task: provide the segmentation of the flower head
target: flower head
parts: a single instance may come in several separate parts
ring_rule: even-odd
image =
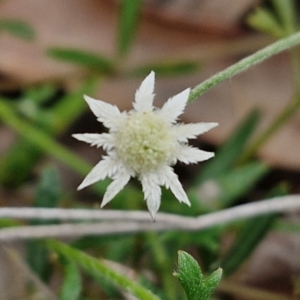
[[[108,129],[108,133],[96,134],[73,134],[76,139],[89,143],[93,146],[102,147],[107,153],[85,178],[77,189],[81,189],[107,177],[113,179],[105,192],[101,206],[102,207],[114,198],[116,194],[120,192],[132,177],[137,177],[141,182],[146,202],[153,220],[160,206],[161,196],[161,186],[168,187],[180,202],[190,205],[188,198],[172,167],[178,161],[188,164],[202,161],[213,157],[215,153],[203,151],[188,145],[188,139],[192,139],[218,125],[217,123],[195,123],[189,124],[177,123],[177,119],[183,113],[191,89],[187,89],[171,98],[159,109],[153,107],[154,92],[154,72],[151,72],[142,83],[135,95],[135,100],[133,104],[134,109],[128,112],[120,112],[116,106],[85,96],[84,98],[99,122],[103,123]]]

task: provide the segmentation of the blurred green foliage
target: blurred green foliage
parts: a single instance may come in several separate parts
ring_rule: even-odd
[[[6,19],[0,19],[0,34],[5,32],[10,34],[18,38],[24,39],[25,40],[30,41],[34,40],[35,36],[35,32],[33,28],[28,24],[27,23],[20,20]]]
[[[211,295],[221,279],[221,265],[225,276],[232,275],[247,261],[268,232],[273,229],[299,233],[300,226],[278,220],[278,215],[271,214],[229,225],[217,226],[193,232],[170,231],[162,233],[152,233],[99,236],[83,236],[70,242],[71,246],[55,241],[30,241],[26,243],[27,264],[39,279],[50,285],[54,275],[61,278],[60,285],[56,292],[60,300],[122,299],[124,290],[141,299],[156,299],[173,300],[185,298],[189,300],[224,299],[216,293],[213,299]],[[22,87],[20,93],[14,97],[0,96],[0,118],[2,123],[16,131],[18,136],[0,160],[0,183],[4,189],[21,189],[29,183],[35,184],[35,192],[31,203],[32,207],[63,207],[63,197],[73,198],[68,204],[74,207],[92,207],[73,191],[65,190],[57,170],[51,167],[36,168],[44,156],[52,156],[82,176],[86,174],[92,166],[65,146],[62,136],[69,133],[71,126],[86,112],[86,105],[82,98],[83,93],[92,95],[103,78],[116,76],[123,77],[143,76],[153,70],[160,76],[184,76],[201,71],[201,63],[186,58],[176,61],[161,61],[130,67],[123,63],[133,47],[138,29],[142,0],[124,0],[119,2],[118,27],[116,35],[115,57],[86,51],[82,49],[52,46],[44,54],[53,59],[84,68],[86,77],[71,92],[58,82],[48,82]],[[186,189],[193,208],[180,205],[169,191],[163,191],[162,211],[193,217],[228,208],[255,199],[253,191],[270,170],[265,164],[254,157],[260,147],[293,115],[285,113],[285,118],[277,118],[259,143],[253,145],[253,139],[263,115],[255,109],[233,131],[224,144],[218,147],[215,158],[207,162],[198,169]],[[296,2],[292,0],[270,0],[267,4],[259,7],[250,14],[247,21],[252,28],[280,39],[298,30],[299,26],[296,13]],[[133,210],[145,208],[140,188],[132,184],[115,198],[110,207],[114,209]],[[19,20],[0,20],[0,34],[5,32],[30,41],[35,38],[34,30],[27,24]],[[260,196],[268,198],[286,194],[290,191],[275,184]],[[222,240],[227,234],[235,234],[235,239],[224,254]],[[0,227],[22,226],[21,222],[0,218]],[[106,188],[108,180],[94,186],[96,197],[101,197]],[[177,279],[170,276],[178,253]],[[29,224],[36,226],[56,223],[50,220],[46,222],[33,220]],[[298,100],[289,107],[290,112],[296,111],[299,106]],[[133,279],[114,269],[130,271]],[[118,263],[113,267],[99,256]],[[39,181],[34,183],[33,173],[39,173]],[[195,258],[183,251],[177,252],[179,248],[190,251]],[[89,289],[91,279],[97,286]],[[244,155],[251,148],[251,155]],[[207,193],[207,188],[214,193]],[[178,278],[182,285],[177,284]]]

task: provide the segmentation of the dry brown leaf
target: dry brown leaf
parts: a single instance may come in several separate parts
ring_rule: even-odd
[[[19,0],[8,0],[0,3],[0,17],[17,18],[26,21],[34,27],[37,33],[36,41],[31,44],[5,34],[0,37],[0,72],[21,82],[30,83],[48,78],[60,78],[65,81],[81,73],[81,69],[46,57],[45,50],[49,47],[57,46],[64,47],[75,47],[104,54],[113,57],[116,34],[116,14],[111,1],[57,0],[50,1],[42,0],[23,1]],[[203,96],[188,108],[184,117],[190,121],[216,121],[220,123],[219,127],[202,137],[213,143],[219,144],[225,140],[230,132],[246,114],[255,107],[260,107],[264,113],[262,128],[266,126],[290,98],[292,94],[288,55],[280,55],[215,88]],[[167,79],[158,79],[156,85],[157,103],[163,103],[167,98],[187,87],[192,87],[216,72],[237,61],[230,53],[245,55],[247,47],[236,52],[232,47],[232,43],[242,43],[243,38],[226,39],[175,26],[165,26],[151,18],[144,17],[142,22],[134,48],[124,67],[157,60],[162,57],[176,57],[190,53],[193,59],[208,58],[200,74]],[[298,139],[299,115],[277,133],[260,152],[261,157],[273,165],[294,169],[300,169],[299,137]],[[117,104],[123,108],[129,108],[136,88],[142,79],[124,79],[109,78],[94,96]],[[255,2],[256,1],[242,1],[243,6],[233,14],[232,23]],[[253,51],[261,43],[257,43],[254,47],[247,46],[249,51]],[[211,9],[212,0],[207,8]],[[200,50],[205,49],[205,54]],[[211,52],[216,54],[210,56]]]

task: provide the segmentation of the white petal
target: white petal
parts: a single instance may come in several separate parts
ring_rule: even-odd
[[[83,188],[103,179],[107,177],[112,177],[122,166],[118,160],[110,156],[105,156],[90,172],[76,190],[84,189]]]
[[[72,136],[78,140],[81,141],[92,144],[90,145],[93,146],[102,147],[106,150],[109,150],[115,147],[115,136],[111,134],[106,133],[100,134],[92,134],[86,133],[84,134],[73,134]]]
[[[121,113],[117,107],[108,103],[104,102],[100,100],[96,100],[84,94],[84,98],[87,103],[99,122],[103,122],[104,126],[114,131],[118,130],[122,125],[126,117],[126,114]]]
[[[214,153],[201,150],[200,150],[196,148],[185,145],[180,145],[182,146],[178,147],[177,153],[175,155],[176,159],[186,164],[195,163],[209,159],[212,157],[214,157]]]
[[[173,169],[169,166],[165,166],[161,171],[163,175],[163,179],[164,183],[163,184],[167,187],[165,188],[170,188],[170,189],[174,195],[179,201],[180,202],[182,202],[188,205],[189,206],[191,205],[189,200],[179,180],[177,175],[174,173]]]
[[[193,139],[197,137],[199,135],[204,133],[217,126],[218,126],[218,123],[211,123],[201,122],[203,123],[198,123],[192,124],[194,123],[186,124],[177,124],[172,127],[172,131],[174,132],[174,135],[178,142],[187,142],[188,139]]]
[[[117,172],[113,178],[114,179],[110,185],[108,186],[103,198],[101,205],[101,207],[103,207],[115,197],[124,187],[128,182],[130,180],[131,174],[125,170],[123,171],[124,170]]]
[[[184,110],[189,96],[190,90],[189,88],[171,98],[166,102],[158,113],[166,122],[173,123],[177,120],[178,116],[182,114]]]
[[[152,71],[144,80],[141,84],[135,95],[135,101],[133,104],[134,109],[139,112],[148,111],[153,109],[153,105],[154,93],[153,95],[154,89],[155,77],[155,73]]]
[[[155,217],[158,210],[160,206],[161,200],[161,189],[159,185],[159,183],[160,179],[158,178],[156,173],[148,173],[146,174],[141,174],[140,179],[141,181],[144,194],[144,197],[147,202],[147,206],[151,216],[154,221]]]

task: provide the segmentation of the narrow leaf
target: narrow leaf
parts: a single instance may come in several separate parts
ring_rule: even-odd
[[[257,217],[250,220],[246,222],[240,231],[238,236],[234,243],[221,264],[223,268],[226,275],[229,275],[235,272],[238,268],[253,252],[256,247],[272,226],[278,214],[269,214],[269,215]],[[286,194],[286,189],[280,186],[270,194],[270,197],[278,196]]]
[[[252,27],[257,30],[273,36],[277,38],[283,37],[284,35],[284,31],[282,26],[275,17],[269,10],[261,8],[257,8],[256,10],[249,15],[247,19],[247,23]]]
[[[0,32],[3,31],[7,32],[17,37],[30,41],[34,39],[35,35],[35,33],[31,26],[25,22],[19,20],[15,20],[9,19],[10,20],[1,19],[0,22]]]
[[[42,155],[42,151],[37,147],[33,147],[32,143],[24,138],[18,139],[1,158],[0,163],[0,182],[2,186],[13,188],[17,187],[25,181],[28,177],[32,169],[32,166],[40,159]]]
[[[296,22],[297,16],[297,11],[296,7],[295,2],[294,0],[272,0],[272,1],[283,27],[285,28],[285,34],[286,36],[296,31],[296,26],[297,20]]]
[[[119,30],[117,43],[118,47],[118,55],[123,56],[128,53],[132,44],[137,27],[138,20],[140,8],[142,4],[142,0],[122,0],[120,9],[119,18]]]
[[[61,194],[61,189],[59,177],[57,172],[54,168],[46,168],[42,174],[40,181],[38,185],[33,205],[35,207],[56,207],[59,201]],[[41,278],[45,281],[49,278],[51,269],[50,270],[49,256],[48,249],[39,243],[33,240],[27,242],[26,245],[27,261],[32,270]],[[32,220],[30,224],[44,224],[51,223],[50,219],[46,221],[38,220]]]
[[[71,63],[85,67],[96,71],[103,72],[111,72],[113,69],[113,63],[107,58],[98,54],[97,54],[82,50],[69,48],[62,48],[54,47],[47,50],[47,54],[51,57],[65,62]]]
[[[250,163],[244,166],[234,169],[227,174],[220,177],[217,181],[220,187],[221,191],[220,195],[218,199],[220,207],[219,208],[227,207],[233,204],[235,200],[242,196],[254,186],[254,184],[258,182],[268,171],[268,167],[262,163],[258,162]]]
[[[43,105],[44,104],[54,97],[58,90],[57,86],[54,86],[56,85],[51,83],[47,83],[40,86],[29,87],[28,89],[24,91],[24,99],[21,99],[21,101],[27,100],[37,104],[39,105]]]
[[[80,273],[75,263],[69,260],[66,260],[64,264],[65,264],[65,275],[59,298],[61,300],[75,300],[79,299],[81,292],[82,288],[82,284],[81,280]]]
[[[235,131],[231,135],[219,150],[216,154],[215,158],[207,162],[201,171],[200,176],[196,179],[196,183],[199,183],[211,178],[215,178],[228,171],[237,160],[243,151],[246,145],[258,124],[259,118],[259,114],[257,110],[251,112],[243,122],[237,126]]]
[[[61,188],[60,179],[58,173],[56,169],[52,167],[48,167],[43,171],[40,182],[37,188],[34,204],[35,207],[56,207],[59,201],[61,194]],[[39,225],[41,221],[41,220],[38,221]],[[38,222],[36,221],[35,221],[36,224]]]
[[[155,63],[139,67],[129,71],[129,75],[134,76],[139,76],[143,77],[147,75],[152,71],[154,71],[157,77],[158,76],[175,76],[189,74],[197,71],[201,68],[200,67],[198,63],[193,61],[168,61],[160,63]]]
[[[267,166],[260,162],[254,162],[246,165],[233,168],[224,172],[220,171],[220,175],[215,174],[215,178],[206,180],[200,184],[196,185],[188,191],[188,195],[194,206],[200,209],[201,214],[227,207],[233,204],[238,198],[242,196],[254,186],[268,171]]]

